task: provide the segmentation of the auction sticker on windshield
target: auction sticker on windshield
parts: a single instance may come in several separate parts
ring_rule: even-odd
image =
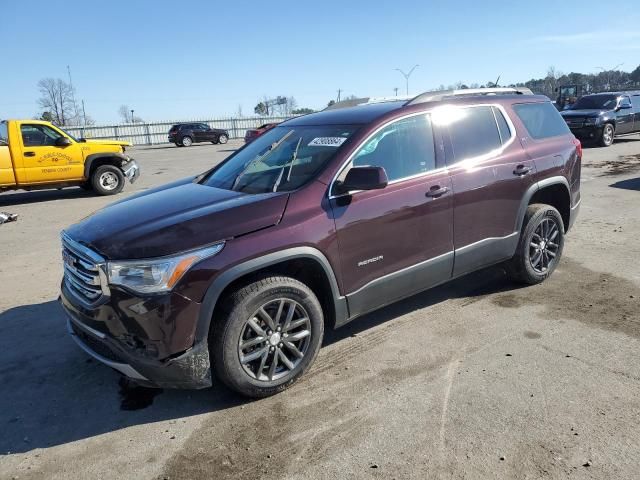
[[[343,137],[315,137],[307,146],[321,146],[338,147],[344,143],[347,138]]]

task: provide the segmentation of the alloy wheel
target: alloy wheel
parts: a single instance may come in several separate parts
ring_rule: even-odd
[[[107,171],[101,174],[99,178],[99,182],[102,188],[108,191],[111,191],[117,188],[119,184],[119,178],[115,173]]]
[[[547,217],[542,220],[535,230],[532,236],[529,247],[529,259],[531,266],[535,272],[540,274],[545,273],[550,270],[557,258],[559,247],[557,242],[557,238],[560,232],[558,223],[552,218]]]
[[[289,298],[280,298],[264,304],[248,319],[242,329],[238,346],[238,355],[243,369],[251,378],[261,381],[270,382],[286,376],[296,368],[305,356],[309,347],[311,338],[311,322],[305,309],[297,302]]]
[[[613,143],[613,139],[614,131],[612,126],[608,124],[604,126],[603,137],[603,142],[607,145],[609,145]]]

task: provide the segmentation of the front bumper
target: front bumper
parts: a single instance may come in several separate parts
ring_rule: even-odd
[[[129,180],[132,184],[136,181],[140,174],[140,168],[135,160],[132,159],[127,163],[123,167],[123,173]]]
[[[121,342],[106,331],[99,330],[99,322],[84,313],[84,308],[75,304],[72,297],[64,285],[59,299],[62,306],[67,315],[67,328],[73,339],[85,352],[98,361],[114,369],[137,383],[150,387],[196,389],[211,387],[212,382],[208,346],[206,340],[196,343],[190,348],[183,352],[163,359],[154,358],[139,353],[134,349],[125,347]]]
[[[599,139],[602,135],[603,127],[602,125],[594,125],[592,126],[570,127],[571,132],[573,133],[575,137],[581,140],[595,140]]]

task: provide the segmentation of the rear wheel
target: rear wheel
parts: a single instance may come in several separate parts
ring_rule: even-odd
[[[182,138],[182,142],[181,142],[184,147],[189,147],[193,144],[193,140],[190,136],[186,136]]]
[[[103,165],[96,168],[91,178],[91,184],[95,192],[100,195],[113,195],[118,193],[123,190],[125,180],[123,172],[118,167],[111,165]]]
[[[600,146],[607,147],[613,144],[614,139],[615,129],[613,125],[609,123],[604,125],[602,133],[599,142]]]
[[[523,228],[515,255],[505,266],[508,274],[514,280],[522,283],[531,284],[540,283],[550,276],[558,265],[562,254],[564,243],[564,225],[561,215],[554,207],[544,204],[533,204],[528,207],[525,217]]]
[[[213,327],[210,338],[211,354],[216,375],[229,387],[245,396],[254,397],[265,397],[283,391],[296,381],[314,361],[322,341],[324,330],[323,313],[317,297],[307,286],[295,279],[288,277],[275,276],[259,279],[231,293],[223,303],[224,313],[220,323]]]

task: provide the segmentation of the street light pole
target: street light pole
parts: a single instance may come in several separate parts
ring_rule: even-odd
[[[398,68],[394,69],[400,72],[404,77],[406,82],[406,94],[409,95],[409,78],[416,68],[420,66],[417,64],[407,73],[406,73],[402,70]]]
[[[131,123],[134,123],[134,111],[135,110],[131,109]]]

